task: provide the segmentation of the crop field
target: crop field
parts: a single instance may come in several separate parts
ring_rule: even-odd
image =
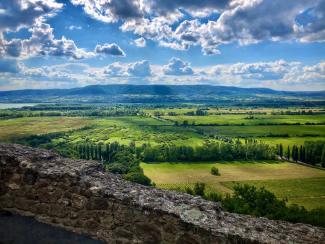
[[[163,118],[181,123],[187,120],[189,124],[200,124],[204,125],[206,124],[229,125],[252,125],[275,124],[294,124],[298,123],[302,124],[311,123],[325,123],[325,115],[269,115],[271,114],[265,115],[259,115],[237,114],[223,114],[221,115],[195,116],[187,116],[183,115],[177,116],[163,116]]]
[[[144,173],[154,181],[158,187],[169,189],[183,189],[187,186],[192,186],[197,182],[203,182],[207,184],[207,189],[224,193],[231,193],[234,183],[246,183],[255,185],[258,187],[264,187],[274,192],[279,198],[287,198],[290,203],[297,203],[309,208],[317,207],[321,206],[325,207],[323,199],[325,195],[325,171],[296,164],[276,161],[266,161],[264,162],[230,162],[225,163],[221,162],[213,163],[164,163],[154,164],[142,163],[141,166],[144,170]],[[210,172],[212,166],[218,167],[221,176],[213,176]]]
[[[90,124],[90,122],[88,119],[80,118],[56,117],[33,117],[31,118],[28,117],[13,119],[4,120],[0,120],[0,141],[9,141],[15,138],[18,138],[24,136],[33,135],[37,135],[56,132],[67,131],[75,129],[81,128]]]
[[[195,145],[203,143],[203,137],[190,130],[185,129],[187,128],[169,126],[168,122],[161,121],[151,118],[129,117],[117,117],[115,118],[95,119],[91,121],[92,127],[88,129],[73,132],[69,135],[68,140],[73,143],[77,143],[83,141],[88,141],[98,143],[118,142],[126,145],[134,142],[139,146],[145,143],[149,143],[153,145],[164,143]]]
[[[286,137],[288,138],[282,137],[278,138],[274,137],[262,137],[257,139],[270,145],[275,146],[279,144],[282,144],[286,149],[288,146],[297,145],[297,146],[304,145],[305,140],[306,141],[317,141],[322,140],[320,141],[325,141],[325,137],[319,136],[310,137],[306,136],[307,137]]]
[[[197,126],[196,128],[206,133],[211,134],[227,136],[232,137],[275,137],[273,136],[282,137],[312,137],[325,136],[325,125],[270,125],[264,126],[265,125],[261,126]]]

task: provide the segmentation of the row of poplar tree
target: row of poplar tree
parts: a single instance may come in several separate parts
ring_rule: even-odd
[[[136,147],[134,141],[128,145],[122,145],[117,142],[104,144],[90,143],[80,143],[75,146],[76,157],[83,159],[88,159],[99,160],[108,163],[112,163],[118,160],[115,155],[119,152],[127,150],[129,154],[135,155],[134,157],[147,162],[164,161],[200,161],[223,160],[259,160],[274,159],[274,149],[268,145],[255,140],[246,140],[244,143],[238,140],[231,142],[222,142],[206,141],[203,145],[195,147],[164,144],[156,146],[152,146],[149,144],[145,144],[140,147]],[[282,144],[277,144],[277,155],[288,160],[298,161],[313,165],[319,164],[325,167],[325,141],[306,141],[304,145],[298,146],[294,145],[285,149]]]
[[[258,160],[275,159],[275,152],[274,148],[264,143],[251,139],[244,142],[237,140],[229,142],[224,142],[206,141],[200,146],[195,147],[170,144],[164,144],[153,146],[149,144],[145,144],[138,148],[133,141],[129,146],[119,144],[116,142],[105,144],[85,143],[81,143],[76,146],[75,150],[77,158],[99,160],[103,162],[111,163],[117,160],[115,156],[117,152],[127,150],[137,158],[146,162],[177,161],[200,161],[223,160],[229,161],[234,160]]]
[[[278,144],[277,147],[277,154],[282,158],[284,158],[298,162],[298,161],[313,165],[314,165],[318,164],[325,168],[325,141],[307,141],[303,144],[305,145],[296,146],[298,145],[288,146],[284,152],[283,144]]]

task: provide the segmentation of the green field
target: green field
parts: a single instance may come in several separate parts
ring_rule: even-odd
[[[325,207],[325,177],[321,177],[319,178],[308,178],[292,179],[274,180],[252,181],[242,181],[236,182],[242,184],[251,184],[257,187],[264,187],[274,193],[280,198],[286,199],[287,197],[289,203],[294,203],[299,205],[304,206],[309,209],[320,207]],[[231,188],[237,183],[234,182],[221,182],[225,186]]]
[[[290,203],[302,204],[307,208],[311,208],[325,205],[322,199],[325,195],[325,189],[324,185],[325,179],[325,171],[296,164],[284,162],[270,161],[265,162],[238,162],[224,163],[220,162],[216,163],[170,163],[150,164],[142,163],[141,166],[144,169],[144,173],[154,181],[158,187],[169,189],[183,189],[187,186],[192,186],[196,182],[203,182],[207,184],[207,189],[224,193],[230,193],[234,182],[247,183],[253,184],[259,187],[264,186],[275,193],[279,197],[288,199]],[[221,176],[215,176],[210,173],[211,166],[216,166],[219,170]]]
[[[140,117],[116,117],[112,118],[96,119],[91,120],[92,128],[86,130],[78,131],[71,133],[68,138],[69,142],[77,143],[80,141],[90,141],[98,143],[100,142],[105,143],[117,141],[122,144],[127,144],[134,142],[139,146],[145,143],[149,143],[153,145],[163,143],[167,143],[193,145],[200,145],[203,141],[203,137],[192,131],[186,128],[170,126],[169,122],[160,121],[152,118]]]
[[[232,137],[270,137],[278,135],[284,135],[292,137],[308,137],[312,136],[314,137],[325,136],[325,125],[289,125],[291,126],[285,125],[270,125],[268,126],[196,126],[196,128],[205,132],[203,133],[220,135]]]
[[[14,119],[0,120],[0,140],[5,141],[9,141],[14,138],[35,134],[43,134],[62,131],[68,131],[90,125],[89,129],[71,132],[66,140],[73,143],[81,141],[100,142],[106,143],[116,141],[123,144],[128,144],[133,141],[138,145],[149,143],[153,145],[164,143],[172,143],[178,145],[186,145],[193,146],[200,145],[209,135],[230,137],[234,138],[239,137],[250,137],[257,138],[271,145],[275,145],[281,143],[285,146],[294,144],[301,145],[307,140],[323,140],[325,137],[325,125],[253,125],[237,126],[233,125],[225,126],[174,126],[173,122],[161,120],[155,118],[139,116],[124,116],[120,117],[83,118],[73,117],[27,117]],[[198,123],[201,119],[208,121],[211,117],[211,121],[215,121],[214,118],[218,117],[222,123],[234,121],[241,121],[244,115],[228,115],[225,117],[219,116],[185,116],[190,117]],[[323,121],[324,116],[309,115],[299,116],[292,115],[294,121],[298,119],[309,121],[311,117],[316,121]],[[290,121],[290,116],[286,115],[280,115],[285,117],[286,122]],[[183,116],[176,116],[180,118]]]
[[[139,146],[145,143],[149,143],[153,145],[164,143],[171,143],[179,145],[198,145],[202,144],[204,137],[198,134],[194,131],[188,128],[171,126],[169,122],[161,121],[150,117],[130,116],[125,117],[89,118],[61,117],[28,117],[4,120],[0,120],[0,140],[8,142],[20,137],[31,135],[38,135],[56,132],[70,131],[66,137],[52,140],[55,143],[61,143],[63,139],[68,143],[76,143],[84,141],[99,143],[118,142],[122,144],[127,144],[134,142]],[[72,130],[84,127],[87,126],[87,128],[81,130],[73,131]]]
[[[290,146],[295,145],[299,145],[297,146],[303,145],[305,141],[316,141],[320,140],[324,141],[325,139],[325,137],[320,137],[316,136],[314,137],[290,137],[284,138],[282,137],[278,138],[266,137],[262,138],[258,138],[259,140],[264,142],[270,145],[276,146],[277,144],[281,144],[286,148],[287,148],[289,144]]]
[[[243,124],[248,125],[271,124],[284,124],[282,123],[292,124],[301,123],[299,124],[314,123],[325,123],[325,115],[269,115],[271,114],[265,115],[252,115],[242,114],[244,115],[238,114],[223,114],[221,115],[197,116],[187,116],[183,115],[175,116],[163,116],[163,118],[173,121],[177,121],[181,123],[186,120],[191,124],[194,122],[196,124],[214,124],[225,125],[223,124],[232,125],[238,125]]]

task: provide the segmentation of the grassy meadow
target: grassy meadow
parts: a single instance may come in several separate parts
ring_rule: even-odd
[[[228,125],[242,125],[240,124],[249,125],[276,124],[294,124],[301,123],[299,124],[314,123],[325,123],[325,115],[275,115],[269,114],[265,115],[247,114],[223,114],[219,115],[197,116],[187,116],[183,115],[171,116],[162,116],[162,118],[167,119],[171,121],[176,121],[183,124],[183,121],[188,121],[190,125],[194,123],[196,124],[209,125],[207,124]]]
[[[243,183],[252,184],[258,187],[264,187],[273,192],[280,198],[287,198],[290,203],[295,203],[300,204],[310,209],[316,207],[325,206],[323,199],[325,196],[325,170],[316,169],[288,162],[272,161],[266,161],[264,162],[258,161],[256,162],[228,162],[206,163],[163,163],[156,164],[142,163],[141,165],[145,174],[155,182],[157,186],[166,189],[179,189],[184,190],[184,188],[192,186],[197,182],[201,182],[206,183],[208,191],[215,191],[223,193],[231,193],[234,183]],[[219,169],[220,176],[211,175],[210,169],[214,166]]]

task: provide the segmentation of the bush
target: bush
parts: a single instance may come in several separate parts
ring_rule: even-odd
[[[149,186],[151,185],[151,180],[146,176],[142,173],[140,172],[131,172],[129,173],[125,175],[124,174],[124,179],[134,182],[144,185]]]
[[[118,174],[126,174],[129,170],[129,169],[126,165],[119,163],[112,163],[114,164],[109,164],[108,163],[107,168],[111,173]]]
[[[202,183],[199,182],[195,183],[193,190],[194,195],[204,196],[205,188],[205,183]]]
[[[234,192],[232,196],[227,195],[223,201],[223,205],[227,210],[243,214],[251,214],[257,216],[263,216],[275,219],[279,218],[286,205],[285,201],[277,199],[273,193],[268,191],[264,188],[258,189],[254,186],[246,185],[248,184],[242,185],[237,184],[234,188]]]
[[[212,175],[216,175],[216,176],[220,175],[218,168],[217,168],[213,166],[211,169],[211,173]]]
[[[260,189],[250,185],[235,185],[233,194],[224,196],[215,192],[205,193],[205,183],[196,183],[193,189],[186,187],[185,191],[192,195],[198,195],[210,201],[221,202],[224,209],[230,212],[253,215],[259,217],[266,217],[270,219],[283,220],[295,223],[305,223],[325,227],[325,208],[317,208],[309,211],[302,207],[294,204],[288,206],[285,200],[278,199],[273,193],[263,188]]]
[[[325,208],[319,208],[308,211],[303,207],[297,205],[293,205],[287,206],[286,201],[277,199],[275,195],[271,192],[263,188],[258,189],[254,186],[244,185],[236,185],[234,188],[234,192],[233,196],[228,195],[222,200],[222,204],[224,208],[228,211],[237,213],[254,215],[260,217],[262,216],[270,219],[283,220],[295,223],[299,222],[325,227]]]
[[[191,195],[195,195],[194,194],[193,190],[189,187],[186,187],[185,190],[185,192]]]

